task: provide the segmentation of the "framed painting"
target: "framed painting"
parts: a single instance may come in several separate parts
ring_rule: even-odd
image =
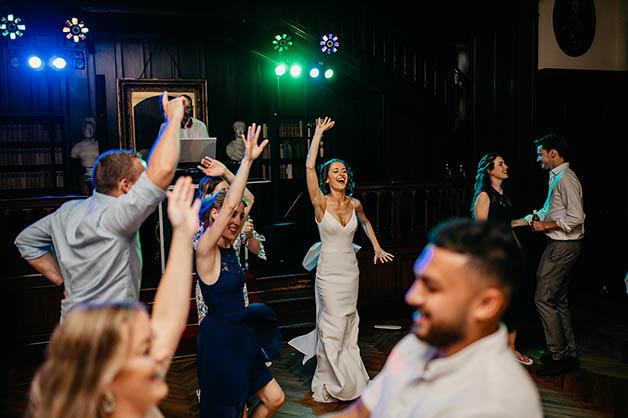
[[[193,112],[192,116],[208,124],[207,95],[207,81],[199,79],[147,79],[121,78],[117,80],[118,122],[120,148],[137,150],[147,156],[158,135],[161,125],[164,121],[161,105],[161,95],[165,90],[169,97],[174,97],[186,95],[193,105]]]

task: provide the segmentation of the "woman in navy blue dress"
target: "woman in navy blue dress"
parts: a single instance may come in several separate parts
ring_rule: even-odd
[[[256,418],[271,417],[284,402],[284,394],[268,368],[268,362],[279,354],[282,345],[274,312],[264,304],[253,303],[245,307],[242,289],[245,282],[245,274],[237,259],[237,255],[232,245],[246,219],[245,208],[242,198],[252,162],[258,157],[268,141],[257,144],[260,128],[253,124],[244,139],[245,154],[235,178],[227,192],[221,191],[203,200],[199,217],[207,228],[199,239],[195,257],[195,269],[203,297],[208,309],[206,316],[200,324],[197,339],[197,373],[200,389],[200,418],[238,418],[249,415],[245,404],[250,395],[256,393],[261,402],[249,416]]]
[[[527,223],[515,220],[514,212],[509,192],[503,183],[508,177],[508,167],[502,156],[495,152],[484,154],[478,164],[471,210],[474,219],[479,220],[491,219],[509,223],[512,227],[521,226],[527,226]],[[523,315],[519,292],[515,289],[511,302],[503,317],[504,322],[508,328],[509,334],[509,345],[516,359],[524,365],[530,365],[534,362],[528,357],[517,350],[515,346],[517,331]]]

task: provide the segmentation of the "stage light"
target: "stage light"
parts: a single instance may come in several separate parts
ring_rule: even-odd
[[[67,66],[67,62],[65,58],[57,56],[54,56],[50,61],[50,66],[57,70],[61,70],[65,68]]]
[[[9,57],[9,66],[12,68],[16,68],[20,66],[20,62],[19,58],[15,57],[11,57],[10,59]]]
[[[22,66],[35,70],[43,70],[47,69],[57,71],[65,70],[69,67],[76,70],[84,70],[86,67],[85,55],[83,51],[66,49],[54,50],[48,52],[42,53],[31,51],[27,53],[20,50],[8,49],[7,56],[8,64],[10,68],[18,68]]]
[[[17,68],[21,66],[22,64],[22,60],[19,52],[13,49],[8,49],[7,52],[8,63],[11,68]]]
[[[86,39],[86,34],[90,31],[83,21],[79,21],[77,17],[73,17],[65,21],[66,25],[62,30],[68,40],[73,40],[73,42],[77,43]]]
[[[279,51],[277,52],[281,53],[288,50],[292,47],[293,43],[289,34],[284,33],[275,35],[273,42],[272,40],[274,50]]]
[[[340,45],[339,41],[338,36],[329,33],[322,36],[320,41],[321,51],[325,54],[330,55],[337,52]]]
[[[30,68],[37,70],[43,68],[43,63],[42,59],[38,56],[34,55],[32,55],[27,58],[27,62]]]
[[[287,68],[286,64],[282,63],[279,63],[275,68],[275,74],[278,76],[282,76],[286,73],[287,69]]]
[[[3,37],[9,37],[9,39],[14,40],[23,35],[26,28],[25,24],[20,23],[22,18],[16,17],[12,14],[10,14],[5,17],[0,18],[0,30]]]
[[[318,67],[313,67],[312,69],[311,67],[309,74],[311,78],[318,78],[320,74],[320,71]]]
[[[326,69],[324,73],[324,77],[327,79],[329,79],[333,77],[334,76],[334,72],[333,69],[329,68],[331,69]]]
[[[295,78],[300,77],[300,76],[302,73],[302,69],[301,65],[297,64],[292,64],[290,68],[290,72],[291,76]]]
[[[86,66],[86,62],[84,54],[82,51],[71,51],[69,54],[69,58],[71,58],[72,62],[72,68],[77,69],[83,70]]]

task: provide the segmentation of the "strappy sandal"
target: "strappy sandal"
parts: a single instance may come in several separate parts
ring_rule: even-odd
[[[515,357],[520,363],[524,365],[529,366],[533,364],[533,360],[521,353],[516,350],[513,350],[513,353]]]

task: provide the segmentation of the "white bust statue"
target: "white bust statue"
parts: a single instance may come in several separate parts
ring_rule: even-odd
[[[235,138],[227,144],[226,148],[226,152],[229,158],[233,161],[239,162],[243,159],[244,155],[244,145],[242,141],[242,136],[245,134],[247,126],[245,122],[241,121],[236,121],[232,124]]]
[[[84,176],[84,184],[81,184],[81,192],[87,192],[91,187],[91,173],[93,165],[99,155],[99,149],[98,142],[95,137],[95,118],[86,116],[82,130],[83,137],[82,140],[76,143],[71,150],[71,157],[80,159],[81,166],[85,169]]]

